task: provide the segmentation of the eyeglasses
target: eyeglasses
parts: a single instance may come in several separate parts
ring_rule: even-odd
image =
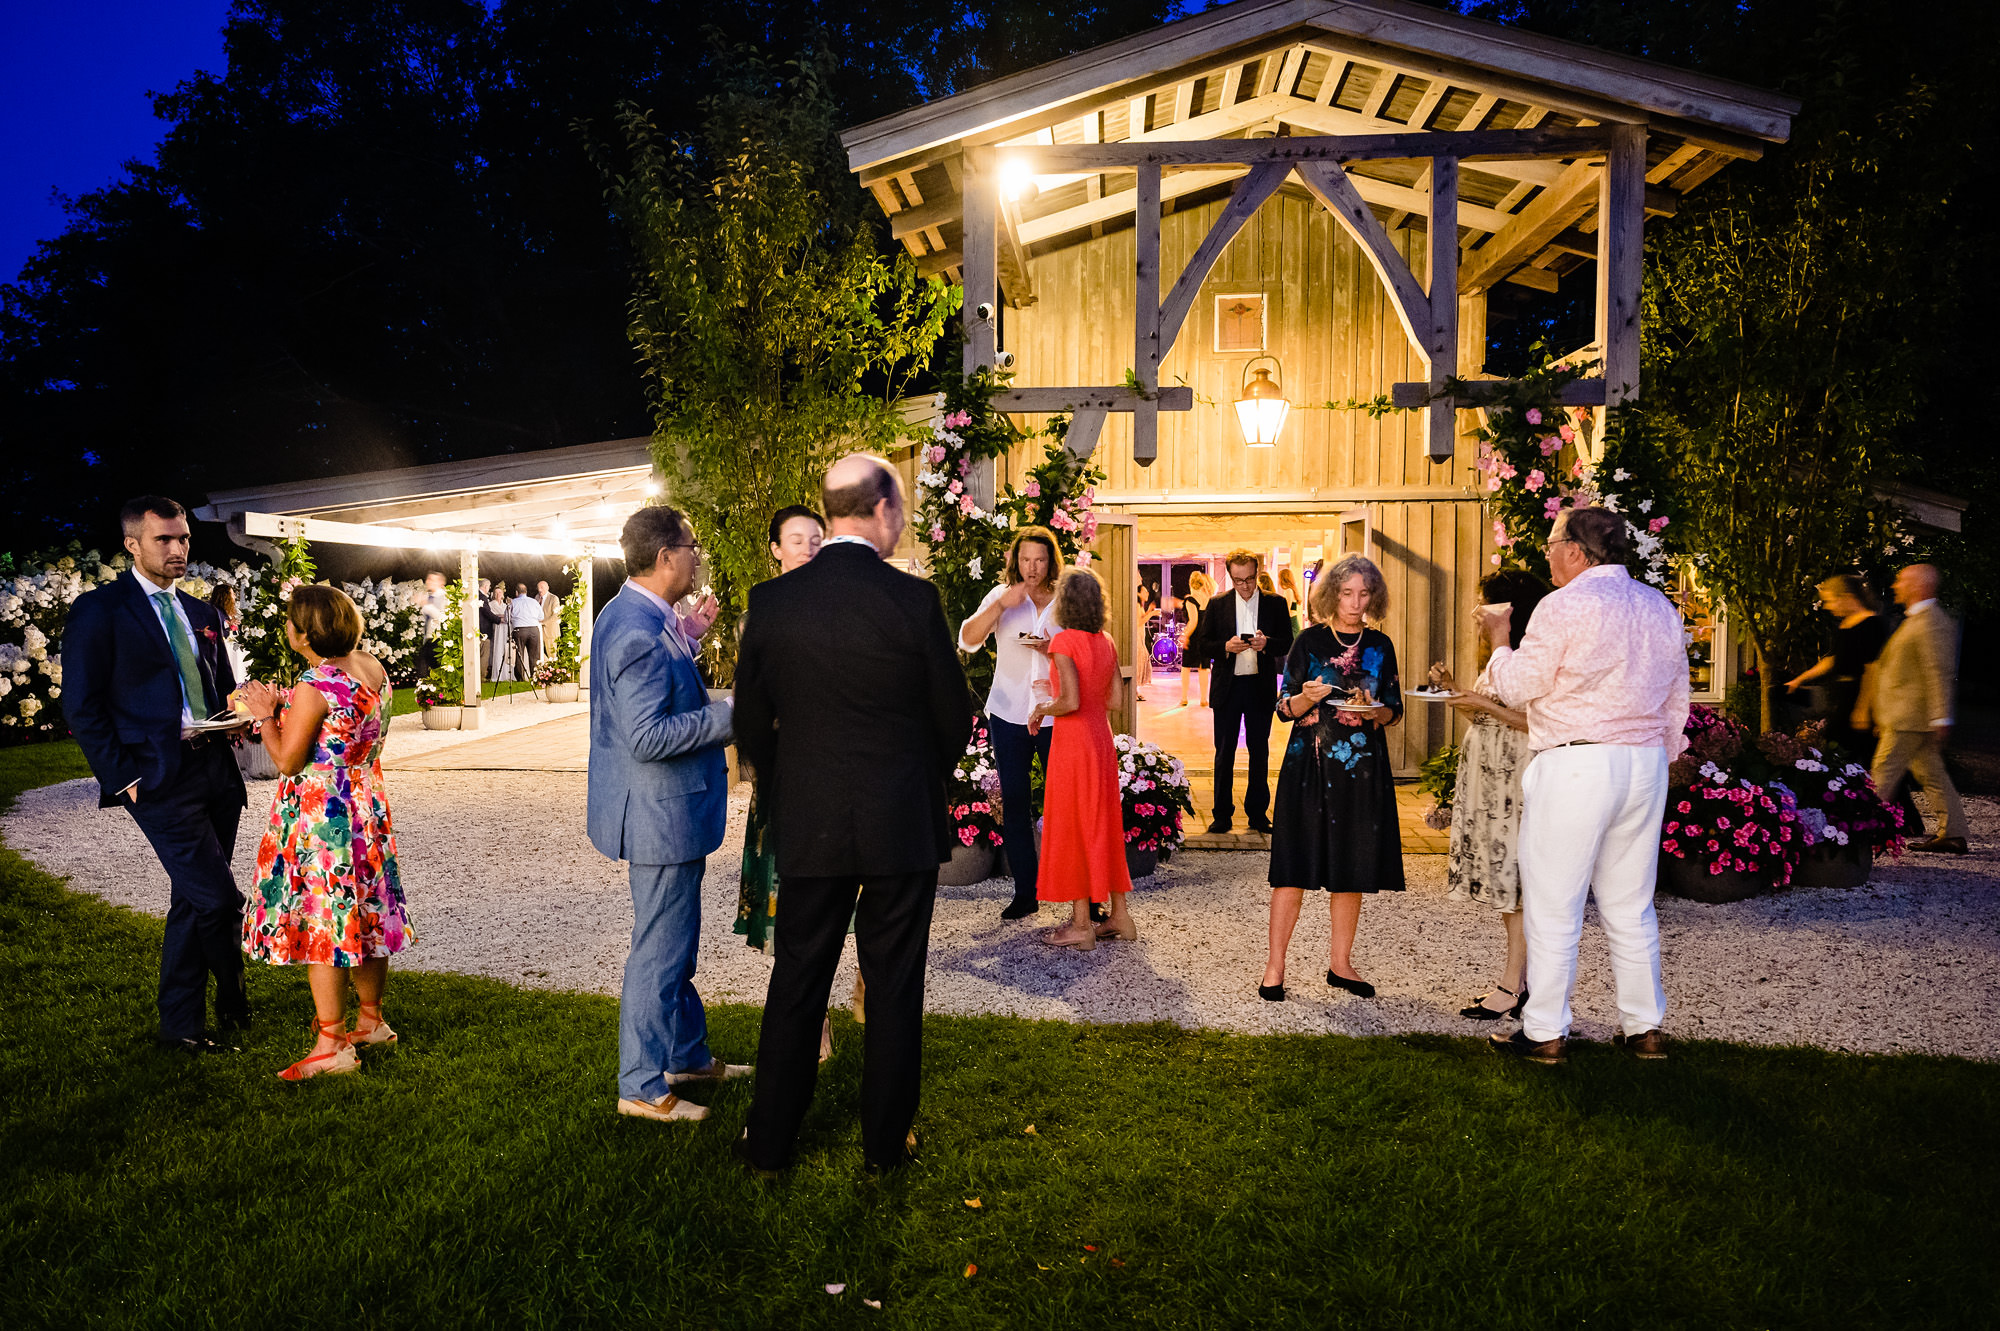
[[[661,548],[668,550],[686,549],[692,551],[698,560],[704,553],[702,545],[696,541],[689,542],[666,545]]]

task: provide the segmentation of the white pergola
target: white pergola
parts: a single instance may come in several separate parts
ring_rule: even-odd
[[[268,553],[272,541],[302,537],[313,543],[459,553],[459,576],[469,585],[477,584],[481,551],[588,559],[621,558],[617,537],[627,516],[661,491],[648,438],[642,437],[211,493],[194,517],[225,524],[236,543]],[[467,700],[479,697],[477,602],[469,599],[462,611]],[[591,577],[581,578],[583,652],[588,655],[593,615]]]

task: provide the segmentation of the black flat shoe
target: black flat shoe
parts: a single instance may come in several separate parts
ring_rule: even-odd
[[[1475,998],[1470,1005],[1460,1010],[1459,1014],[1462,1018],[1485,1021],[1506,1018],[1518,1018],[1528,998],[1528,992],[1525,987],[1519,991],[1508,990],[1503,986],[1496,985],[1494,990]],[[1484,1003],[1493,991],[1515,995],[1514,1005],[1506,1009],[1492,1009]]]
[[[1271,835],[1273,831],[1272,823],[1267,819],[1251,818],[1248,824],[1249,830],[1253,833],[1267,835]]]
[[[1231,833],[1232,825],[1230,820],[1217,819],[1210,823],[1206,832],[1211,835],[1225,835]]]
[[[1259,998],[1269,1002],[1284,1002],[1286,997],[1284,985],[1265,985],[1259,984],[1258,989]]]
[[[1373,998],[1376,994],[1375,986],[1365,981],[1345,978],[1330,969],[1327,973],[1327,981],[1330,986],[1352,993],[1360,998]]]
[[[1034,915],[1038,912],[1039,902],[1035,897],[1015,898],[1001,913],[1001,919],[1009,921],[1020,919]]]

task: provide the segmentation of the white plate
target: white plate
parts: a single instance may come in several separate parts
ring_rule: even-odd
[[[1444,701],[1462,696],[1459,692],[1453,691],[1436,692],[1424,690],[1407,690],[1403,697],[1429,701]]]
[[[234,730],[251,724],[246,718],[232,717],[225,719],[197,721],[187,727],[188,732],[195,734]]]

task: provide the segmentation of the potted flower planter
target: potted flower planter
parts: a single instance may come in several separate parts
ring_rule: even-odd
[[[549,703],[572,703],[578,700],[580,689],[579,683],[575,681],[548,684],[543,690],[544,700]]]
[[[1129,877],[1134,881],[1151,876],[1156,872],[1159,857],[1157,849],[1140,849],[1134,844],[1128,843],[1125,850]]]
[[[1693,858],[1683,859],[1661,852],[1656,887],[1667,894],[1709,904],[1725,904],[1775,892],[1779,889],[1769,875],[1745,873],[1729,870],[1712,874],[1707,863]]]
[[[1850,889],[1864,885],[1872,874],[1873,854],[1866,846],[1854,845],[1841,846],[1830,842],[1821,842],[1805,852],[1793,875],[1792,886],[1801,887]]]
[[[953,847],[951,858],[939,866],[938,881],[939,886],[963,887],[985,881],[993,876],[995,853],[992,847],[980,845],[967,846],[962,845]]]
[[[425,730],[455,730],[460,728],[462,707],[458,705],[441,705],[422,709],[422,720]]]

